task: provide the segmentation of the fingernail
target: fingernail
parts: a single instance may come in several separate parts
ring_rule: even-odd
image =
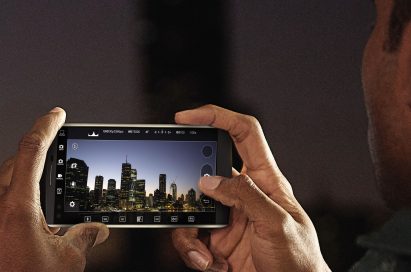
[[[189,251],[188,254],[187,254],[191,261],[201,270],[206,270],[209,263],[209,262],[203,255],[196,251]]]
[[[200,183],[200,184],[203,189],[212,190],[216,189],[219,185],[221,181],[221,177],[211,176],[205,176],[201,178]]]
[[[62,108],[58,107],[56,107],[51,110],[49,111],[52,113],[54,113],[62,111]]]
[[[186,115],[193,110],[185,110],[183,111],[182,111],[175,113],[175,119],[181,118],[185,115]]]
[[[183,110],[185,111],[180,111],[176,113],[176,117],[178,115],[180,115],[180,116],[185,114],[191,111],[192,110]]]
[[[94,247],[102,243],[106,240],[107,240],[107,239],[109,235],[109,231],[107,227],[103,227],[105,228],[100,229],[98,233],[95,241],[93,245],[93,247]]]

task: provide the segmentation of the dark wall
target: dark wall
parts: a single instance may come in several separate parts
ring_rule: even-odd
[[[135,47],[135,38],[136,6],[128,1],[83,1],[79,2],[61,1],[57,2],[37,1],[29,4],[12,1],[1,1],[0,6],[0,122],[1,151],[0,159],[3,160],[15,152],[19,138],[31,125],[35,118],[55,106],[61,106],[67,110],[67,122],[141,122],[145,109],[142,99],[138,92],[141,81],[139,64]]]
[[[351,206],[378,205],[378,197],[374,188],[371,164],[368,152],[366,133],[367,124],[362,92],[360,73],[362,51],[370,31],[374,11],[371,3],[364,1],[292,1],[233,1],[229,12],[231,25],[228,32],[231,38],[230,73],[230,95],[249,107],[258,117],[262,123],[271,146],[280,166],[293,184],[297,195],[304,203],[315,203],[319,196],[327,197],[338,204]]]

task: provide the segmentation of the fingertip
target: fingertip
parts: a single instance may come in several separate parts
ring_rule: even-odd
[[[175,112],[174,120],[176,124],[177,122],[177,124],[181,123],[180,118],[181,120],[181,114],[182,113],[178,112],[176,114]]]
[[[65,233],[63,237],[72,245],[80,250],[84,255],[92,248],[104,242],[109,236],[109,232],[108,227],[101,223],[82,223],[73,226],[68,229]]]
[[[52,113],[64,112],[64,110],[60,107],[55,107],[51,110],[49,111]]]
[[[195,266],[202,271],[204,271],[208,268],[211,261],[208,258],[208,257],[195,250],[192,250],[188,252],[187,255],[191,263]]]
[[[53,109],[49,111],[49,113],[54,114],[58,116],[59,122],[58,122],[60,126],[64,123],[66,118],[66,114],[65,110],[60,107],[57,107],[53,108]]]
[[[94,247],[104,242],[108,239],[109,235],[109,230],[107,226],[101,223],[98,223],[97,228],[98,226],[99,231],[97,235],[96,239],[93,245],[93,247]]]
[[[206,190],[204,191],[214,190],[220,185],[222,178],[223,177],[217,176],[204,176],[200,178],[199,184],[200,190]]]
[[[192,110],[184,110],[186,111],[182,111],[175,113],[175,121],[176,123],[183,124],[187,122],[186,119],[186,118]]]

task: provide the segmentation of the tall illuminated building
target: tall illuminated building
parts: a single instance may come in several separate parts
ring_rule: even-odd
[[[164,193],[165,195],[166,191],[166,174],[160,174],[159,177],[159,188],[160,192]]]
[[[143,179],[139,179],[136,181],[135,192],[135,197],[136,207],[139,208],[144,208],[146,203],[146,199],[145,182],[147,182]]]
[[[117,205],[116,187],[116,180],[112,179],[110,179],[108,180],[107,193],[106,200],[106,204],[111,207],[116,207]]]
[[[188,202],[190,206],[194,207],[196,202],[196,192],[192,187],[188,192],[188,197],[187,202]]]
[[[98,206],[102,204],[103,190],[103,185],[104,177],[100,175],[99,175],[95,177],[94,195],[94,204]]]
[[[159,177],[159,190],[161,194],[160,199],[160,205],[164,206],[166,198],[166,174],[160,174]]]
[[[175,182],[172,182],[170,186],[170,189],[173,201],[175,202],[177,199],[177,186]]]
[[[161,206],[161,193],[159,189],[157,189],[154,191],[153,200],[153,205],[156,209],[157,208]]]
[[[136,169],[131,169],[130,172],[130,181],[128,190],[127,209],[131,210],[135,208],[136,204],[136,197],[137,177],[137,173]]]
[[[114,179],[109,179],[108,182],[107,190],[110,191],[115,191],[116,189],[116,180]]]
[[[126,157],[126,162],[122,164],[121,180],[120,187],[120,191],[119,202],[120,209],[126,210],[127,208],[127,204],[129,195],[129,191],[131,180],[131,164],[127,162],[127,158]]]
[[[101,205],[104,206],[108,203],[106,201],[107,199],[107,189],[103,189],[102,196]]]

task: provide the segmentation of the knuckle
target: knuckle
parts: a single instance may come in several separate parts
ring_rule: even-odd
[[[247,191],[254,190],[256,185],[255,184],[251,179],[251,178],[246,175],[242,174],[240,174],[240,175],[236,177],[237,183],[237,187],[236,185],[237,192],[243,191]]]
[[[175,245],[178,250],[178,247],[181,243],[182,234],[184,234],[179,230],[174,230],[173,232],[172,230],[171,236],[173,244]]]
[[[9,200],[8,195],[0,206],[0,208],[2,211],[2,215],[0,221],[0,225],[4,226],[8,225],[15,226],[23,226],[32,225],[34,226],[38,224],[39,220],[39,216],[36,209],[31,205],[19,205],[14,202]],[[2,221],[4,221],[8,224],[2,224]]]
[[[281,215],[276,218],[277,223],[272,225],[274,233],[274,235],[282,236],[286,236],[290,235],[295,232],[295,223],[292,217],[287,213],[282,213]]]
[[[192,241],[188,238],[192,236],[191,235],[188,230],[182,229],[179,229],[172,231],[172,240],[173,244],[177,251],[181,253],[189,251],[192,247],[192,243],[189,242]]]
[[[45,138],[38,132],[34,132],[24,135],[19,144],[20,151],[21,150],[26,150],[34,152],[43,152],[47,150],[47,144]]]
[[[248,124],[251,128],[258,128],[260,127],[260,123],[256,117],[251,115],[245,115],[244,117]]]
[[[14,157],[10,157],[12,158],[9,158],[3,162],[3,167],[7,169],[13,166],[14,162]]]
[[[267,218],[266,220],[258,221],[254,222],[254,226],[257,233],[265,235],[268,237],[293,237],[295,232],[295,223],[293,219],[289,214],[285,213],[281,213],[273,218]],[[276,220],[274,221],[271,220]]]
[[[254,191],[256,190],[256,186],[254,182],[251,179],[251,178],[246,175],[242,174],[241,174],[235,178],[235,195],[237,196],[237,200],[241,203],[236,203],[240,206],[244,205],[248,203],[251,197],[255,194]]]
[[[235,141],[240,143],[245,139],[252,133],[261,128],[260,124],[256,118],[254,116],[242,114],[238,114],[236,119],[231,120],[230,125],[230,131],[232,131],[232,135]]]
[[[217,106],[213,104],[209,103],[211,104],[207,104],[202,107],[213,109],[213,110],[217,108]]]

